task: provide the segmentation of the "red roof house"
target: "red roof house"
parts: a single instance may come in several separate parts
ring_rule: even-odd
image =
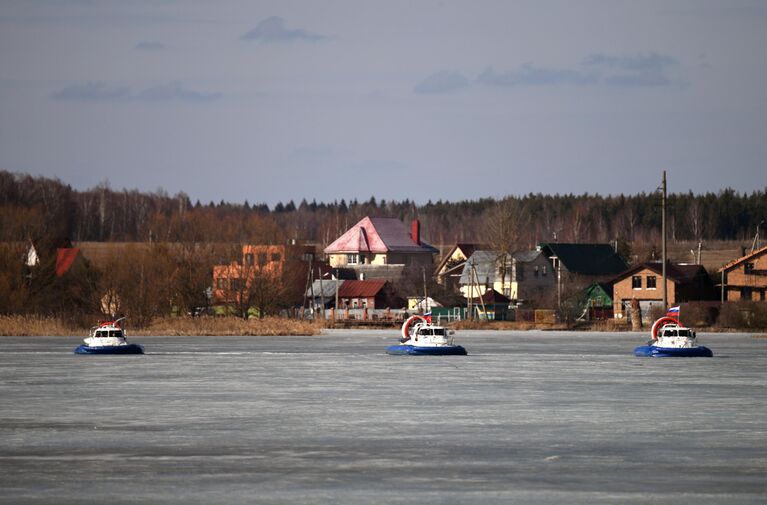
[[[377,309],[392,308],[396,308],[402,306],[404,301],[395,295],[389,283],[384,280],[377,279],[375,280],[346,280],[338,287],[339,308],[373,308]]]
[[[433,255],[439,253],[437,249],[426,243],[421,241],[420,232],[420,224],[419,220],[414,220],[410,230],[397,218],[377,218],[365,217],[323,250],[328,256],[331,267],[354,267],[358,265],[432,265]]]

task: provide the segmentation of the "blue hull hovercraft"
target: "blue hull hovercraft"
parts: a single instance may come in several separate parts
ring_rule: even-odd
[[[144,354],[144,349],[142,345],[128,343],[124,332],[120,324],[124,317],[116,320],[100,322],[99,325],[93,328],[89,337],[84,339],[84,343],[77,347],[74,351],[75,354],[84,355],[114,355],[137,354]]]
[[[440,326],[431,325],[431,318],[428,314],[424,316],[414,315],[407,319],[402,326],[402,336],[400,344],[387,347],[386,352],[392,355],[435,355],[439,356],[454,355],[467,355],[466,349],[462,346],[453,344],[453,331]]]
[[[708,348],[697,344],[695,332],[681,325],[677,319],[666,316],[655,321],[651,331],[652,339],[647,345],[639,346],[634,349],[635,356],[642,357],[713,357],[713,352]]]

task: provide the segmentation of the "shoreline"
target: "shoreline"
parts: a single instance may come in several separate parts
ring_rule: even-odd
[[[399,331],[399,326],[389,326],[353,325],[346,322],[334,325],[327,321],[298,320],[273,317],[247,320],[229,317],[224,318],[203,316],[196,318],[159,318],[144,328],[132,328],[129,324],[125,325],[127,336],[206,337],[252,336],[320,336],[324,330],[386,330]],[[44,336],[83,337],[89,334],[90,328],[53,317],[27,316],[0,316],[0,337],[31,337]],[[554,331],[611,333],[643,333],[649,331],[649,325],[636,332],[626,325],[607,322],[574,325],[521,323],[500,321],[492,322],[463,321],[449,325],[458,332],[479,330],[486,331]],[[694,329],[700,333],[752,333],[754,338],[767,338],[767,330],[756,328],[726,328],[701,326]]]

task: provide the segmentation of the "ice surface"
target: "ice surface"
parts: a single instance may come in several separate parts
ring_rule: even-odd
[[[633,357],[633,348],[647,340],[644,334],[541,332],[457,332],[456,343],[466,347],[470,356],[389,356],[384,347],[397,342],[398,331],[336,331],[313,337],[133,337],[130,342],[145,344],[146,356],[77,356],[71,353],[80,339],[57,337],[0,338],[0,503],[124,503],[183,504],[210,503],[453,503],[457,504],[668,503],[678,504],[765,503],[767,499],[767,339],[744,334],[699,334],[699,343],[712,348],[715,358],[654,359]]]

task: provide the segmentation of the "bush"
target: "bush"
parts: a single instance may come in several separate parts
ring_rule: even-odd
[[[728,302],[722,305],[718,321],[718,326],[725,328],[767,329],[767,303],[762,302],[744,301]]]
[[[680,310],[680,317],[684,324],[694,327],[712,326],[719,318],[721,302],[690,302],[681,305]]]

